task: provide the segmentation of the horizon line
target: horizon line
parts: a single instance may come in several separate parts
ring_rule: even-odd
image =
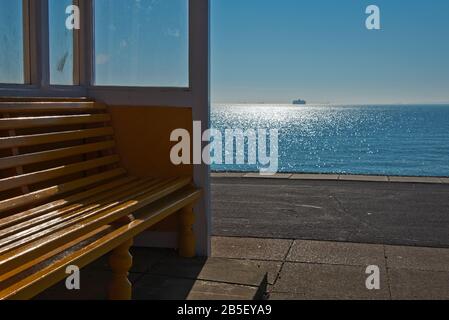
[[[311,102],[301,106],[314,105],[441,105],[448,104],[449,106],[449,101],[444,101],[440,102],[365,102],[361,103],[355,102]],[[291,102],[251,102],[216,102],[212,101],[211,104],[223,104],[246,105],[268,105],[270,104],[275,105],[295,105]]]

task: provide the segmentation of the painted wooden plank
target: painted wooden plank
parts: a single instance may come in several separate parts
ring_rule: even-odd
[[[15,173],[16,175],[20,175],[23,174],[23,167],[19,165],[13,165],[12,167],[16,168],[15,169]],[[12,156],[18,156],[19,154],[19,150],[17,147],[13,147],[12,149],[11,147]],[[21,192],[24,194],[28,193],[29,191],[29,190],[28,186],[22,186],[21,188]],[[16,135],[16,131],[13,129],[12,129],[8,131],[9,137],[14,136]]]
[[[0,102],[92,102],[94,101],[87,97],[23,97],[25,96],[20,97],[16,96],[10,97],[6,96],[2,96],[1,98],[0,96]]]
[[[34,260],[27,262],[15,269],[9,272],[0,275],[0,291],[13,286],[24,278],[23,275],[25,273],[29,274],[29,269],[38,265],[43,262],[50,259],[54,259],[58,255],[62,254],[71,250],[76,250],[74,247],[78,246],[83,243],[93,238],[90,242],[92,242],[97,238],[102,235],[114,229],[110,225],[105,225],[73,241],[67,243],[41,256]],[[0,300],[2,299],[0,296]]]
[[[59,246],[75,239],[104,225],[109,224],[136,211],[191,184],[191,177],[177,179],[176,181],[157,191],[151,191],[143,195],[102,212],[78,224],[76,224],[31,243],[27,244],[0,256],[0,274],[8,272],[26,262],[30,260],[35,259],[49,251],[53,250]]]
[[[92,160],[49,169],[17,176],[0,179],[0,192],[2,191],[14,189],[25,185],[29,185],[73,174],[100,167],[114,164],[119,161],[119,157],[117,155],[113,155]]]
[[[6,137],[0,138],[0,148],[5,149],[15,147],[23,147],[47,144],[53,143],[71,141],[99,137],[108,136],[112,136],[114,132],[111,127],[103,127],[105,128],[91,129],[77,130],[54,133],[40,134],[33,135],[21,136]]]
[[[76,115],[58,116],[36,117],[29,117],[7,118],[0,119],[0,130],[6,130],[15,129],[48,127],[59,126],[73,125],[80,124],[88,124],[108,122],[111,120],[110,115],[106,114],[87,114],[85,115]]]
[[[88,144],[84,144],[77,146],[58,149],[27,154],[18,155],[4,158],[0,158],[0,170],[14,167],[55,160],[88,153],[110,149],[115,147],[115,142],[111,140],[103,142]]]
[[[14,224],[22,222],[43,214],[49,211],[58,209],[83,200],[86,198],[119,186],[123,184],[131,183],[133,181],[137,179],[131,176],[122,177],[126,172],[123,168],[119,168],[96,175],[93,175],[70,183],[56,186],[35,192],[29,195],[32,199],[28,199],[28,195],[25,195],[12,199],[17,200],[18,204],[8,202],[11,200],[6,200],[1,202],[4,206],[5,210],[10,209],[10,207],[14,207],[33,202],[35,197],[38,198],[44,198],[51,197],[64,192],[70,191],[72,184],[75,190],[95,183],[99,183],[112,178],[116,178],[112,182],[108,182],[101,185],[79,193],[69,196],[65,198],[56,200],[28,210],[8,216],[4,218],[0,219],[0,228],[5,228]]]
[[[62,194],[79,189],[114,178],[122,176],[126,173],[126,170],[122,168],[118,168],[98,174],[59,185],[36,191],[16,197],[0,201],[0,213],[26,205],[40,201]],[[84,192],[79,195],[69,197],[66,199],[74,199],[73,201],[82,200],[81,194],[88,194],[88,192]],[[10,220],[19,221],[22,214],[17,214]],[[57,207],[57,203],[52,202],[53,203],[45,204],[53,208]],[[4,226],[3,224],[6,218],[0,220],[0,229]],[[100,188],[93,188],[91,193],[93,193]],[[113,182],[113,186],[118,182]],[[128,181],[128,177],[125,181]],[[34,213],[37,210],[33,210]]]
[[[37,236],[29,237],[40,233],[40,238],[49,232],[43,232],[55,226],[61,229],[69,226],[111,207],[118,205],[121,202],[127,201],[152,189],[162,188],[165,182],[161,182],[151,178],[134,181],[104,192],[93,197],[85,199],[80,203],[44,214],[32,219],[27,220],[21,223],[17,223],[7,228],[0,229],[0,252],[7,245],[16,241],[21,240],[21,245],[25,244],[25,238],[28,237],[27,243],[37,239]],[[55,231],[54,227],[51,231]]]
[[[25,102],[17,101],[15,102],[0,102],[0,113],[25,113],[40,112],[44,113],[51,112],[60,112],[64,113],[69,112],[83,112],[102,111],[106,110],[106,105],[96,102],[76,102],[70,101],[38,102],[39,101],[31,102]]]

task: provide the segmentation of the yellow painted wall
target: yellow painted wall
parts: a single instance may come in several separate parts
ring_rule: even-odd
[[[193,165],[188,165],[175,166],[170,162],[170,151],[172,147],[177,142],[170,142],[170,135],[172,131],[179,128],[183,128],[192,133],[192,113],[190,108],[143,107],[117,106],[112,106],[110,110],[112,117],[112,124],[115,131],[115,137],[117,144],[117,150],[120,156],[123,166],[128,170],[130,174],[140,177],[171,177],[183,175],[193,176]],[[163,231],[176,231],[175,217],[171,217],[154,227],[152,230]]]

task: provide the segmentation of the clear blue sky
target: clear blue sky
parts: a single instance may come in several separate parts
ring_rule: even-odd
[[[351,103],[416,103],[449,102],[449,0],[211,0],[211,64],[212,72],[211,85],[213,102],[264,102],[287,103],[298,97],[310,102]],[[185,86],[188,82],[188,0],[96,0],[96,79],[98,84],[165,86]],[[21,2],[16,0],[0,0],[0,82],[23,82],[22,72]],[[53,80],[62,83],[70,81],[71,56],[65,58],[65,53],[71,50],[71,33],[66,30],[64,5],[70,1],[52,0],[50,4],[51,28],[51,61]],[[365,28],[365,9],[370,3],[380,6],[382,31],[370,31]]]
[[[289,102],[295,98],[303,98],[311,102],[354,103],[394,103],[449,102],[449,1],[445,0],[291,0],[212,0],[212,60],[212,98],[214,102]],[[381,10],[382,31],[370,31],[365,28],[365,8],[372,3],[378,5]]]

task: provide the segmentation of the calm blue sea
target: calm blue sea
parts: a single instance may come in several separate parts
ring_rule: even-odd
[[[316,173],[378,174],[385,175],[437,176],[449,176],[449,105],[402,105],[362,106],[310,105],[304,106],[282,105],[214,105],[212,109],[212,126],[223,131],[227,128],[255,129],[260,128],[279,128],[279,172]],[[257,171],[259,167],[248,165],[215,165],[211,168],[216,171]]]

